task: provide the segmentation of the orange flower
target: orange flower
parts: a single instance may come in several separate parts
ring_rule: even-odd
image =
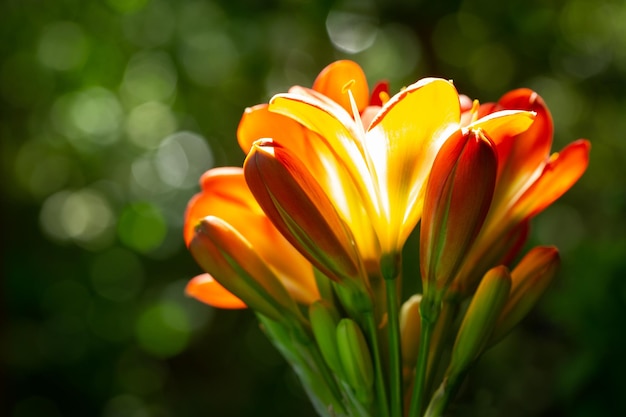
[[[446,80],[430,78],[412,84],[387,101],[384,85],[367,105],[367,84],[360,66],[350,61],[339,61],[324,69],[314,84],[314,88],[293,87],[290,92],[273,97],[268,106],[251,109],[243,116],[238,133],[240,143],[246,152],[255,140],[269,138],[299,159],[332,202],[335,208],[352,233],[360,256],[370,271],[378,272],[382,269],[384,277],[393,278],[399,270],[399,255],[406,240],[421,216],[426,180],[437,152],[446,139],[461,127],[461,114],[458,95],[453,85]],[[529,127],[531,114],[524,112],[499,112],[473,124],[489,134],[518,133]]]
[[[207,223],[227,231],[222,234],[225,240],[241,240],[241,245],[248,246],[279,280],[293,299],[307,305],[320,298],[315,282],[311,265],[285,239],[273,225],[258,205],[247,187],[241,168],[227,167],[209,170],[201,178],[202,191],[190,200],[185,216],[184,235],[186,243],[190,245],[197,234],[196,227],[202,220],[211,215],[214,220]],[[202,276],[196,278],[188,285],[188,294],[217,307],[240,306],[238,302],[219,287],[216,281],[224,286],[234,288],[225,280],[234,279],[218,268],[208,271],[215,280],[210,282]],[[223,246],[230,242],[215,242],[210,244]],[[197,248],[198,256],[208,249]],[[242,260],[242,267],[246,268],[246,261]],[[216,288],[214,294],[206,294]],[[240,254],[231,254],[235,258]],[[205,241],[204,247],[209,243]]]
[[[265,138],[271,138],[273,143],[281,146],[284,151],[296,156],[319,185],[323,191],[332,201],[335,208],[351,231],[357,231],[358,251],[368,270],[378,273],[379,269],[380,247],[374,230],[363,205],[353,203],[362,199],[349,176],[347,169],[338,161],[334,152],[319,134],[307,128],[292,118],[269,111],[269,104],[262,104],[246,109],[238,127],[237,135],[240,146],[246,154],[250,152],[255,141]],[[359,109],[363,110],[363,115],[375,113],[380,109],[379,105],[367,105],[368,89],[364,74],[358,65],[351,61],[339,61],[324,69],[315,82],[313,90],[297,86],[290,89],[290,94],[299,95],[324,102],[326,106],[345,113],[351,109],[347,94],[342,93],[342,87],[353,79],[352,88]],[[378,91],[379,95],[385,95],[385,88],[382,84]],[[344,99],[345,109],[339,103]]]
[[[549,154],[552,142],[553,126],[550,114],[544,102],[538,94],[528,89],[519,89],[510,92],[503,96],[498,103],[483,105],[473,117],[477,117],[505,109],[528,110],[536,113],[535,120],[530,128],[521,134],[497,136],[493,137],[498,157],[498,172],[492,205],[484,225],[452,287],[453,291],[462,296],[470,294],[486,270],[513,257],[522,246],[526,236],[529,220],[564,194],[582,175],[588,166],[590,146],[587,140],[578,140],[568,145],[559,153]]]

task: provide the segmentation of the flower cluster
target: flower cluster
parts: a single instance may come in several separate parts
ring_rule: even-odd
[[[388,83],[377,83],[371,95],[362,69],[352,61],[337,61],[321,71],[311,89],[297,86],[263,104],[246,109],[236,133],[246,157],[243,167],[209,169],[201,178],[202,191],[190,200],[185,219],[184,238],[197,263],[207,272],[191,280],[186,291],[201,301],[219,308],[252,308],[267,335],[295,369],[320,416],[439,416],[446,408],[471,365],[527,314],[554,276],[560,261],[554,247],[531,248],[510,270],[512,260],[519,259],[528,233],[529,221],[568,190],[586,170],[590,145],[585,139],[573,142],[559,153],[550,154],[553,129],[550,113],[538,94],[528,89],[511,90],[496,103],[481,104],[458,93],[450,81],[434,78],[422,79],[390,97]],[[401,294],[401,279],[417,280],[421,280],[422,294]],[[402,249],[419,222],[419,254]],[[405,271],[402,256],[419,257],[420,271]],[[451,348],[452,355],[444,360],[440,352]],[[446,369],[439,381],[437,369]]]

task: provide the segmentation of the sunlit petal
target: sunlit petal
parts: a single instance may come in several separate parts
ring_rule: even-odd
[[[535,114],[527,111],[503,110],[488,115],[469,125],[467,129],[482,129],[492,139],[496,147],[504,140],[520,134],[528,130],[535,120]],[[499,154],[499,159],[502,159]]]
[[[200,182],[203,192],[196,194],[189,202],[185,213],[184,238],[187,246],[193,237],[195,227],[200,220],[210,214],[237,222],[244,218],[250,221],[252,217],[263,217],[262,211],[249,191],[244,179],[242,169],[233,167],[220,167],[208,171],[201,177]]]
[[[550,152],[550,148],[552,144],[553,126],[552,119],[545,103],[539,95],[530,89],[519,89],[510,92],[503,96],[497,104],[498,108],[524,110],[532,111],[536,114],[535,119],[529,129],[517,136],[503,137],[497,144],[498,157],[501,162],[499,166],[498,183],[495,198],[498,202],[503,202],[515,197],[523,188],[527,187],[540,172],[543,165]],[[507,203],[498,203],[499,206]]]
[[[351,113],[351,104],[348,96],[345,92],[345,88],[349,85],[360,113],[367,106],[369,98],[369,90],[365,74],[358,64],[349,60],[340,60],[332,63],[322,70],[316,79],[313,85],[314,90],[326,96],[341,105],[347,112]]]
[[[246,304],[227,290],[210,275],[205,273],[197,276],[188,282],[185,290],[186,294],[202,302],[217,308],[228,309],[243,309],[247,308]]]
[[[238,133],[238,138],[243,149],[247,153],[252,143],[259,139],[268,138],[298,157],[323,189],[325,194],[329,196],[342,217],[354,232],[359,243],[359,248],[364,259],[374,267],[378,260],[379,249],[376,236],[366,210],[362,204],[355,204],[361,196],[346,166],[337,156],[333,149],[329,147],[329,143],[318,135],[290,118],[274,112],[270,112],[267,105],[259,105],[246,110],[239,126]],[[375,108],[369,106],[366,110]]]
[[[303,138],[305,134],[303,126],[291,119],[275,112],[269,112],[267,104],[262,104],[248,108],[244,111],[237,130],[237,136],[239,144],[244,153],[247,154],[255,141],[264,138],[269,138],[281,143],[289,143],[293,146],[302,146]]]
[[[561,196],[575,184],[582,175],[588,166],[589,160],[590,143],[585,140],[578,140],[568,145],[559,153],[554,154],[544,169],[540,177],[524,194],[513,209],[513,218],[526,217],[532,217],[543,210]]]
[[[366,135],[369,170],[378,188],[380,226],[379,235],[383,251],[398,251],[419,219],[423,200],[423,189],[433,161],[440,147],[448,136],[457,129],[460,118],[459,96],[451,82],[439,79],[424,79],[408,87],[390,99],[372,123]]]
[[[360,195],[362,203],[370,211],[378,210],[369,208],[379,202],[371,197],[377,195],[365,159],[362,136],[353,118],[345,110],[334,111],[321,103],[298,95],[291,95],[277,95],[270,101],[269,110],[289,117],[316,133],[318,138],[323,142],[327,154],[332,154],[334,159],[343,166]]]

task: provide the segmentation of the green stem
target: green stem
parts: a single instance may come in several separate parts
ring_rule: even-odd
[[[440,386],[433,396],[423,417],[441,417],[450,402],[458,391],[459,383],[462,379],[462,376],[457,375],[450,378],[445,378]]]
[[[336,415],[347,416],[342,399],[341,389],[318,349],[317,345],[313,342],[307,332],[297,320],[288,320],[284,323],[277,322],[257,313],[258,320],[263,324],[265,332],[276,347],[295,370],[316,409],[320,415],[329,415],[328,406],[332,405]]]
[[[370,312],[365,315],[367,330],[370,340],[372,351],[372,358],[374,362],[375,372],[375,382],[374,380],[376,395],[376,402],[379,412],[375,415],[382,417],[389,417],[389,413],[384,374],[383,371],[381,362],[379,345],[377,337],[377,328],[373,312]]]
[[[425,295],[420,305],[420,312],[422,320],[418,361],[416,366],[416,370],[412,397],[409,412],[409,417],[420,417],[424,404],[424,399],[426,380],[425,382],[428,364],[430,341],[432,333],[438,318],[440,307],[438,300],[432,300],[432,297]]]
[[[389,358],[390,374],[391,417],[401,417],[403,412],[402,407],[403,403],[402,398],[402,375],[401,352],[399,323],[398,308],[398,303],[396,289],[396,279],[386,280],[385,279],[386,288],[388,319]]]
[[[444,351],[444,343],[447,339],[449,335],[451,325],[457,312],[457,304],[451,301],[444,301],[441,305],[441,310],[436,325],[433,330],[429,350],[429,355],[427,371],[425,379],[425,389],[427,393],[432,391],[435,381],[434,379],[440,370],[440,363],[442,354]]]

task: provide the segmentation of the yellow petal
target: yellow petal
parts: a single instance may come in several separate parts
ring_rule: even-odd
[[[376,269],[380,254],[376,235],[366,209],[361,202],[361,194],[344,162],[339,159],[335,151],[324,138],[290,118],[274,112],[270,112],[267,105],[260,105],[246,110],[239,126],[238,137],[240,144],[246,153],[249,152],[251,144],[258,139],[269,138],[292,154],[297,155],[299,159],[331,199],[344,220],[355,234],[355,238],[359,241],[359,249],[363,258],[371,269]]]
[[[408,87],[390,99],[372,123],[366,136],[368,162],[381,199],[379,203],[379,223],[377,227],[383,252],[393,252],[399,250],[421,216],[421,212],[425,182],[437,152],[445,140],[458,126],[460,119],[459,99],[455,88],[450,82],[440,79],[423,79]]]
[[[482,129],[491,138],[497,147],[503,140],[520,134],[524,132],[532,125],[535,118],[535,113],[527,111],[507,110],[503,110],[488,115],[469,125],[467,129]]]
[[[360,204],[370,213],[376,213],[380,210],[374,206],[379,202],[373,196],[377,194],[366,162],[363,147],[362,127],[358,127],[350,115],[342,109],[335,111],[322,103],[309,98],[292,94],[276,95],[270,102],[269,110],[289,117],[296,121],[318,135],[314,136],[323,142],[323,147],[315,143],[314,148],[327,161],[323,165],[326,169],[333,165],[340,165],[341,169],[335,171],[331,169],[327,175],[337,176],[342,175],[342,171],[348,172],[346,178],[336,178],[335,182],[345,183],[349,177],[360,197]],[[314,173],[319,174],[319,170]]]

